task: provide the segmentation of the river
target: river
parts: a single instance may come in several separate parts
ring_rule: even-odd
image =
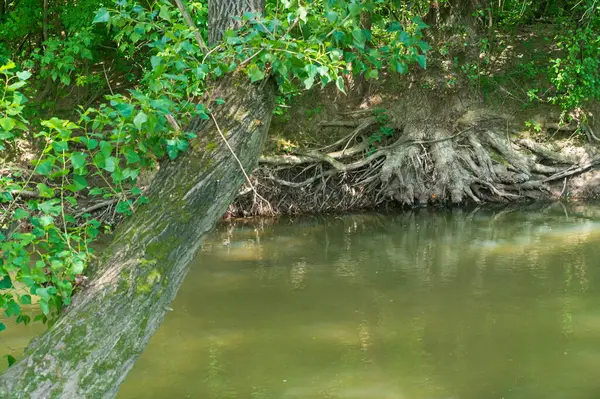
[[[269,398],[474,399],[549,398],[591,399],[600,397],[600,218],[600,208],[555,206],[497,210],[414,211],[396,214],[372,214],[255,221],[220,226],[199,253],[165,321],[121,387],[118,398]],[[9,326],[0,339],[2,354],[17,351],[39,328]]]

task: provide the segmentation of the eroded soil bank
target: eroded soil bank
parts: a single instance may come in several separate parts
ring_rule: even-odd
[[[448,87],[445,70],[432,67],[425,73],[413,75],[410,79],[388,76],[378,81],[347,82],[350,89],[346,96],[332,90],[311,91],[295,98],[290,108],[272,124],[269,143],[252,178],[252,187],[247,183],[229,209],[226,217],[334,212],[385,207],[486,203],[562,199],[593,199],[600,196],[600,172],[596,168],[600,161],[598,143],[594,130],[598,130],[593,111],[588,111],[588,123],[584,128],[574,120],[568,122],[558,109],[550,105],[534,105],[516,97],[503,86],[483,95],[481,89],[468,82]]]

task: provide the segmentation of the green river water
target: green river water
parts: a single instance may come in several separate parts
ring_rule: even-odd
[[[600,399],[600,208],[553,205],[543,209],[456,211],[420,211],[397,214],[370,214],[336,217],[310,217],[220,226],[195,259],[171,311],[122,386],[118,398],[263,398],[482,399],[551,398]],[[1,353],[17,352],[39,328],[9,326],[0,338]]]

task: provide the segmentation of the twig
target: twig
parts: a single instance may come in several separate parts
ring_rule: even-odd
[[[173,128],[174,130],[178,132],[182,130],[181,129],[179,125],[172,115],[170,114],[166,114],[165,116],[168,122]]]
[[[600,162],[600,157],[598,157],[585,164],[580,166],[581,167],[567,169],[562,172],[558,173],[543,180],[544,183],[553,181],[557,180],[577,174],[581,173],[591,168]]]
[[[600,142],[600,138],[597,137],[592,129],[589,125],[585,124],[583,127],[588,135],[588,137],[590,137],[594,139],[595,141]]]
[[[567,185],[568,178],[566,176],[564,180],[563,188],[559,196],[559,198],[562,197],[566,189]]]
[[[203,54],[209,53],[209,49],[204,41],[199,31],[191,17],[182,1],[183,0],[174,0],[181,13],[185,21],[192,31],[197,42]]]
[[[263,201],[267,204],[270,209],[271,207],[270,203],[263,197],[258,193],[249,176],[245,170],[243,164],[233,150],[220,128],[216,119],[211,112],[211,117],[219,134],[239,166],[249,185],[257,198],[261,199]]]
[[[355,130],[351,136],[348,140],[342,151],[342,153],[344,153],[350,144],[353,139],[360,133],[367,129],[372,125],[376,123],[376,119],[373,117],[364,120]]]
[[[77,218],[81,217],[83,214],[92,212],[99,209],[112,205],[121,201],[121,199],[119,198],[115,198],[113,199],[104,201],[84,209],[78,213],[76,215]]]
[[[326,127],[353,127],[355,128],[360,125],[360,121],[323,121],[318,124],[319,126]]]
[[[102,65],[106,82],[107,82],[107,84],[111,93],[111,95],[114,95],[114,93],[111,86],[106,70],[104,63],[102,63]]]
[[[329,170],[329,171],[318,174],[311,178],[299,183],[291,182],[277,178],[270,174],[267,178],[279,184],[290,187],[295,188],[300,188],[308,185],[322,178],[327,177],[334,175],[338,171],[334,170]]]
[[[342,125],[345,127],[355,127],[357,128],[348,135],[344,137],[332,144],[318,149],[317,151],[335,147],[341,145],[346,141],[346,147],[345,145],[343,152],[349,144],[357,135],[361,133],[372,125],[376,123],[375,117],[372,117],[363,119],[357,126],[356,122],[352,122],[351,121],[352,125]],[[321,125],[324,126],[342,126],[341,123],[343,122],[331,122]]]

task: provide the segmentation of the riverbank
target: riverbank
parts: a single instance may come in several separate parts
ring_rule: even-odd
[[[587,138],[578,122],[561,122],[560,110],[550,106],[528,106],[498,98],[485,99],[469,88],[460,93],[441,92],[433,89],[397,87],[390,79],[368,85],[364,95],[355,92],[340,100],[339,95],[323,91],[306,94],[298,98],[286,118],[279,118],[272,124],[270,141],[257,169],[228,209],[227,217],[341,212],[396,207],[457,205],[563,200],[592,200],[600,197],[599,149],[595,139]],[[592,123],[586,128],[598,130]]]

